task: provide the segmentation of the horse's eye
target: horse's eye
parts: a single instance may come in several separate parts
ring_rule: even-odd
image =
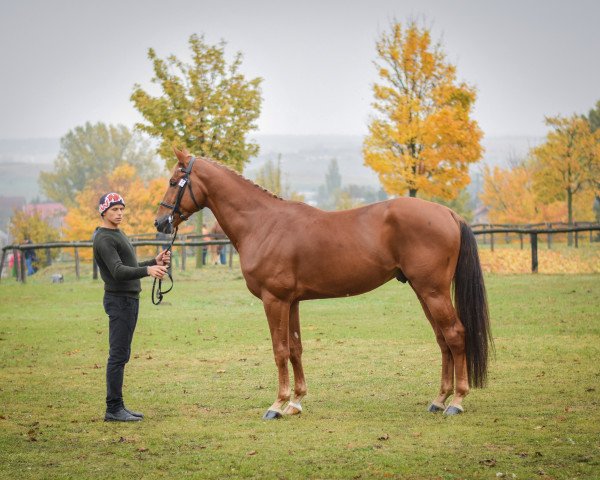
[[[174,180],[170,180],[169,183],[170,186],[173,187],[177,185],[177,182]]]

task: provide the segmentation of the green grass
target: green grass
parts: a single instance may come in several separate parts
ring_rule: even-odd
[[[598,478],[600,470],[600,292],[598,275],[486,276],[496,348],[488,389],[473,390],[465,402],[466,414],[454,417],[428,414],[425,408],[438,389],[440,356],[430,328],[410,287],[394,282],[360,297],[301,303],[305,371],[309,389],[302,415],[271,422],[261,421],[262,414],[275,399],[277,380],[269,334],[261,303],[247,292],[239,271],[216,267],[176,274],[176,286],[159,308],[150,305],[150,280],[145,280],[132,358],[126,370],[125,389],[127,405],[145,412],[147,419],[134,425],[103,423],[107,345],[107,321],[101,305],[102,285],[86,276],[78,281],[68,274],[64,284],[50,284],[49,272],[41,272],[24,286],[3,278],[0,290],[0,478],[170,478],[310,478],[495,479],[500,472],[507,478]]]

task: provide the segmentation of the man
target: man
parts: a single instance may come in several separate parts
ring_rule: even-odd
[[[130,357],[133,334],[136,326],[139,308],[139,293],[141,289],[140,278],[150,276],[160,279],[166,274],[170,258],[170,252],[163,250],[153,260],[138,263],[132,244],[119,228],[124,216],[125,204],[124,199],[117,193],[109,193],[100,198],[99,210],[103,224],[94,232],[93,243],[94,257],[105,285],[105,291],[103,303],[105,311],[109,317],[109,355],[106,374],[107,389],[105,421],[138,421],[143,419],[143,414],[132,411],[125,407],[122,394],[124,368]]]

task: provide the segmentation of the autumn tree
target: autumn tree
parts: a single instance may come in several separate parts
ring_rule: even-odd
[[[594,177],[600,162],[600,131],[592,132],[589,122],[576,114],[570,117],[549,117],[545,120],[551,131],[547,134],[545,142],[532,150],[532,156],[535,161],[534,187],[541,200],[547,203],[551,201],[562,201],[566,203],[567,211],[567,220],[569,224],[573,223],[573,213],[574,197],[592,189],[594,184],[598,179]]]
[[[411,22],[404,29],[400,23],[393,23],[390,33],[384,33],[376,44],[378,59],[375,63],[382,82],[374,85],[374,107],[376,114],[369,126],[369,135],[364,139],[363,150],[365,164],[376,171],[387,194],[418,196],[416,194],[452,200],[469,182],[468,166],[481,158],[482,150],[480,143],[482,133],[477,124],[470,116],[476,97],[475,88],[456,80],[456,67],[447,61],[440,44],[432,45],[430,31]]]
[[[30,240],[33,243],[42,243],[59,240],[60,238],[60,231],[43,219],[38,211],[34,209],[33,213],[29,213],[23,210],[19,210],[14,212],[9,225],[9,231],[13,239],[13,242],[18,244],[22,243],[26,240]]]
[[[154,154],[147,140],[143,139],[139,133],[133,132],[123,125],[107,125],[103,123],[92,124],[88,122],[84,125],[76,127],[61,138],[59,154],[54,162],[53,170],[49,172],[41,172],[39,182],[42,190],[48,198],[68,206],[74,205],[76,195],[90,182],[106,175],[120,165],[127,163],[135,166],[139,174],[144,178],[155,177],[159,171],[159,167],[154,161]]]
[[[556,202],[544,203],[539,199],[534,190],[533,183],[534,171],[530,161],[522,161],[510,168],[501,168],[497,166],[493,168],[485,167],[483,190],[480,196],[482,201],[489,209],[489,218],[492,223],[501,224],[523,224],[543,222],[555,222],[562,221],[566,211],[561,204]]]
[[[161,141],[158,152],[170,168],[175,162],[173,147],[185,148],[197,155],[208,156],[230,166],[240,172],[249,159],[258,153],[258,145],[247,139],[247,134],[257,128],[255,123],[260,113],[261,100],[260,77],[248,80],[239,72],[242,61],[242,54],[238,52],[230,64],[225,61],[225,42],[215,45],[208,45],[202,36],[192,35],[189,40],[193,63],[188,64],[171,55],[164,59],[159,58],[154,49],[149,49],[148,56],[153,65],[154,75],[151,81],[160,87],[161,95],[153,96],[148,93],[137,83],[134,87],[131,100],[147,122],[135,126]]]

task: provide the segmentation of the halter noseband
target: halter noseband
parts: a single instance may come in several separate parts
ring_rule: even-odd
[[[163,201],[161,201],[160,205],[172,210],[171,214],[169,216],[169,223],[172,224],[174,214],[178,214],[181,219],[185,221],[189,218],[189,215],[184,215],[179,208],[181,200],[185,192],[186,186],[190,187],[189,188],[190,195],[194,203],[198,210],[201,210],[202,208],[195,199],[189,179],[196,157],[192,157],[189,162],[187,167],[185,169],[181,168],[179,169],[185,174],[179,181],[177,185],[179,186],[179,190],[174,206]]]

